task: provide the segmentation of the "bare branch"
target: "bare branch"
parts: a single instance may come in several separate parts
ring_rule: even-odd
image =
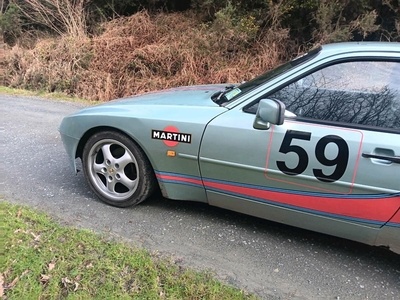
[[[29,19],[39,24],[44,25],[60,35],[67,34],[73,36],[85,36],[87,31],[86,28],[85,9],[86,5],[92,0],[25,0],[22,5],[16,2],[16,4],[24,15]]]

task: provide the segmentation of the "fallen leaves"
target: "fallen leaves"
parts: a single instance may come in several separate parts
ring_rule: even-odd
[[[63,283],[64,287],[67,287],[68,284],[72,283],[71,279],[70,281],[66,276],[65,278],[61,278],[61,282]]]
[[[85,266],[88,270],[89,269],[94,267],[92,263],[90,263]]]
[[[26,230],[18,229],[14,231],[14,234],[21,233],[32,235],[34,237],[34,241],[36,242],[40,240],[40,236],[41,236],[40,234],[36,235],[36,234],[29,230]]]
[[[4,278],[3,273],[0,273],[0,297],[1,299],[4,295]]]
[[[40,280],[39,280],[42,285],[46,285],[50,280],[52,277],[52,275],[45,274],[41,274],[40,276]],[[49,272],[54,269],[56,264],[53,262],[52,262],[47,265],[47,268]]]
[[[39,247],[40,237],[41,239],[41,234],[36,234],[30,230],[24,230],[20,228],[14,231],[14,234],[21,233],[28,235],[30,235],[34,238],[30,246],[31,246],[35,249],[37,249]],[[23,242],[23,240],[17,240],[18,245],[19,244]]]
[[[15,277],[13,281],[7,286],[7,289],[9,289],[15,286],[16,284],[19,280],[19,276]]]
[[[70,288],[71,286],[75,287],[73,289],[74,292],[77,291],[78,287],[79,287],[79,283],[75,281],[71,280],[66,277],[62,278],[61,277],[61,281],[64,286],[64,288]]]
[[[4,292],[7,290],[14,288],[20,279],[24,277],[27,274],[31,272],[29,271],[31,270],[27,269],[18,276],[17,276],[9,283],[6,282],[6,280],[8,276],[9,270],[3,273],[0,273],[0,297],[1,299],[4,295]]]
[[[51,279],[51,275],[49,275],[41,274],[40,278],[40,282],[42,285],[46,285],[50,280]]]
[[[50,271],[54,269],[55,267],[55,263],[49,263],[48,266],[48,270]]]
[[[34,238],[34,240],[35,242],[40,240],[40,235],[36,235],[35,233],[31,232],[30,233]]]

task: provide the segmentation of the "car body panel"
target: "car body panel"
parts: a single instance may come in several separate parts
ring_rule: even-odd
[[[210,94],[224,87],[220,85],[207,85],[201,86],[173,89],[163,92],[151,93],[138,97],[116,101],[84,109],[64,119],[60,126],[60,130],[65,147],[71,159],[71,166],[76,172],[76,165],[75,161],[80,140],[89,129],[104,128],[110,128],[117,129],[131,137],[145,152],[155,170],[162,172],[173,170],[186,174],[196,176],[200,176],[197,158],[199,146],[206,124],[217,115],[226,111],[228,109],[219,106],[210,100]],[[192,188],[187,191],[183,187],[176,188],[176,184],[167,181],[159,180],[159,185],[164,196],[174,199],[183,199],[206,202],[204,188]],[[190,134],[190,141],[186,143],[179,142],[172,147],[176,153],[175,157],[171,158],[167,156],[167,141],[159,139],[152,138],[152,130],[165,131],[165,129]],[[179,97],[168,105],[168,113],[164,110],[166,104],[165,95],[178,89]],[[197,114],[187,114],[187,106],[183,104],[187,96],[191,100],[190,107],[196,110]],[[156,107],[153,103],[158,103]]]
[[[97,130],[114,129],[126,134],[141,147],[150,160],[163,195],[170,199],[198,201],[282,223],[337,236],[373,245],[384,245],[400,254],[400,164],[381,159],[366,157],[363,154],[400,156],[400,132],[396,129],[390,129],[305,120],[288,117],[282,125],[273,125],[260,130],[253,127],[255,115],[246,110],[266,95],[270,95],[291,83],[326,66],[347,61],[380,60],[400,62],[400,43],[344,43],[321,47],[322,51],[314,57],[299,64],[222,105],[217,105],[210,98],[217,91],[224,90],[225,85],[212,85],[185,87],[141,95],[86,109],[64,119],[59,130],[75,171],[75,158],[82,155],[81,150],[88,136]]]
[[[332,218],[327,215],[316,215],[311,211],[302,211],[274,203],[261,202],[252,200],[247,201],[243,206],[243,198],[212,191],[208,192],[209,204],[219,207],[247,214],[277,222],[305,229],[323,233],[340,237],[372,245],[376,245],[376,240],[380,230],[376,228],[371,228],[360,223],[350,222],[345,220]]]
[[[399,232],[400,228],[400,208],[399,208],[394,216],[380,229],[376,239],[373,244],[374,245],[380,245],[384,246],[388,248],[394,252],[400,254],[400,236]]]
[[[212,205],[245,213],[283,223],[367,243],[373,244],[379,232],[379,228],[385,225],[399,208],[400,202],[399,185],[389,178],[390,172],[376,180],[370,177],[371,172],[377,173],[381,167],[393,169],[393,175],[399,172],[399,166],[377,164],[370,161],[360,162],[360,150],[366,148],[367,152],[372,145],[365,143],[366,147],[361,148],[361,141],[368,140],[371,133],[351,130],[349,136],[346,129],[329,127],[329,134],[337,133],[345,137],[354,139],[354,151],[350,148],[352,164],[348,164],[348,174],[344,174],[345,182],[321,183],[310,173],[300,178],[294,178],[272,169],[273,163],[268,161],[272,155],[276,161],[280,159],[275,142],[281,146],[281,138],[276,134],[293,128],[304,131],[310,131],[310,125],[297,122],[285,122],[284,126],[275,126],[269,131],[254,130],[252,126],[253,116],[234,109],[213,120],[207,127],[200,152],[200,164],[204,185],[207,191],[208,201]],[[242,145],[251,150],[247,152],[230,151]],[[284,160],[289,164],[299,158],[295,156]],[[315,146],[310,140],[311,148],[304,147],[310,154]],[[233,136],[233,139],[221,139],[220,136]],[[313,134],[318,138],[318,130],[311,129]],[[310,158],[310,166],[319,164]],[[400,148],[396,148],[396,153],[400,153]],[[393,145],[388,139],[387,143]]]

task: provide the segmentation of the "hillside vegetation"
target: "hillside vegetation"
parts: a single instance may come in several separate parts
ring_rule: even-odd
[[[55,91],[94,100],[108,100],[133,94],[182,85],[234,82],[247,80],[319,44],[353,40],[371,40],[400,41],[400,12],[398,0],[375,1],[371,0],[305,0],[284,0],[268,1],[264,0],[238,1],[213,0],[201,1],[149,1],[129,0],[117,1],[63,0],[1,0],[0,26],[4,39],[9,45],[10,49],[4,63],[6,71],[5,82],[7,86],[36,90]]]

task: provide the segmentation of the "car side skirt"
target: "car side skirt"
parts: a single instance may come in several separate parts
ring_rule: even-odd
[[[326,199],[328,203],[341,203],[341,208],[330,207],[330,212],[321,210],[318,206],[303,207],[291,205],[282,201],[270,201],[266,199],[275,195],[268,190],[256,189],[252,186],[208,179],[182,174],[167,172],[155,171],[157,178],[164,196],[171,199],[207,202],[211,205],[281,223],[372,245],[389,247],[396,253],[400,253],[400,210],[398,201],[400,195],[396,194],[362,195],[349,196],[343,201],[337,202],[335,197]],[[315,195],[309,194],[296,198],[291,194],[290,198],[299,204],[304,197],[309,203]],[[323,202],[324,198],[318,198],[317,204]],[[388,211],[392,211],[392,215],[386,218]],[[377,213],[379,207],[381,212]]]
[[[207,191],[207,195],[209,200],[209,204],[215,206],[239,212],[276,222],[282,223],[293,226],[326,234],[352,240],[371,245],[376,245],[376,239],[380,229],[367,226],[357,223],[319,215],[317,216],[307,212],[300,211],[285,207],[281,207],[266,203],[262,203],[252,200],[247,200],[245,206],[242,198],[213,191]],[[386,245],[389,241],[381,241],[382,245]]]
[[[399,208],[395,215],[390,219],[380,231],[376,242],[377,245],[383,245],[387,247],[392,251],[396,253],[400,254],[400,208]]]
[[[155,171],[156,177],[158,181],[161,192],[164,197],[174,200],[180,200],[202,202],[208,203],[207,198],[205,190],[202,182],[197,176],[181,175],[174,173]]]

